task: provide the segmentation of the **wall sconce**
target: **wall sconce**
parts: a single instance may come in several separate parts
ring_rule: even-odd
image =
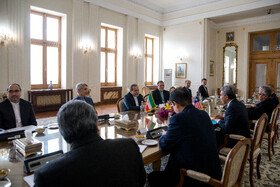
[[[187,61],[189,57],[188,55],[180,55],[176,57],[182,61]]]
[[[93,52],[93,47],[90,43],[89,45],[89,42],[82,42],[80,45],[80,49],[82,50],[83,54],[86,54],[91,52],[92,50]]]
[[[11,41],[12,39],[12,37],[8,34],[4,33],[0,33],[0,44],[3,46],[7,45],[10,39]]]
[[[136,62],[138,61],[138,59],[142,58],[142,55],[139,50],[135,49],[131,52],[131,55]]]

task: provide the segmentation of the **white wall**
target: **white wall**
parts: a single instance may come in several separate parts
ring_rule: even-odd
[[[178,25],[169,26],[165,28],[165,31],[163,31],[163,53],[162,57],[163,65],[163,69],[173,69],[173,85],[184,86],[185,79],[189,79],[192,81],[191,87],[193,94],[195,94],[200,84],[201,79],[203,76],[203,64],[204,59],[203,48],[204,43],[203,38],[204,40],[204,22],[199,20]],[[175,77],[175,63],[187,63],[187,77],[184,79]],[[177,57],[181,55],[181,56],[189,55],[188,59],[182,61]]]
[[[123,28],[123,39],[122,70],[122,80],[118,81],[123,87],[123,95],[127,92],[126,88],[133,83],[137,83],[141,86],[144,81],[141,75],[144,71],[144,61],[143,52],[139,63],[134,63],[130,53],[134,46],[139,46],[142,52],[144,51],[144,40],[145,34],[149,34],[153,35],[161,40],[162,34],[161,27],[142,20],[106,9],[81,0],[39,0],[0,0],[0,32],[2,27],[8,29],[15,37],[14,41],[6,46],[0,46],[0,91],[4,91],[9,83],[15,82],[20,83],[23,89],[23,97],[27,100],[27,90],[31,89],[30,80],[30,37],[29,20],[30,6],[33,6],[57,12],[64,14],[65,36],[64,35],[66,46],[61,47],[65,49],[64,56],[62,63],[62,87],[75,89],[75,84],[82,81],[87,83],[92,90],[92,95],[94,102],[100,102],[100,66],[99,62],[100,56],[100,24],[104,23],[117,26]],[[80,44],[85,40],[92,44],[94,50],[86,54],[80,49]]]

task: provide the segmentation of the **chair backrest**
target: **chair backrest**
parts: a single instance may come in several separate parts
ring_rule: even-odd
[[[268,120],[268,117],[266,113],[264,113],[257,121],[255,125],[254,132],[252,138],[252,150],[253,152],[257,149],[261,147],[261,145],[265,131]]]
[[[144,86],[144,88],[143,86],[141,92],[143,96],[144,96],[151,93],[151,91],[148,87]]]
[[[176,89],[175,88],[173,85],[169,90],[170,95],[172,91]]]
[[[118,112],[122,112],[123,111],[124,99],[123,97],[121,98],[117,101],[117,106]]]
[[[244,140],[240,140],[229,153],[226,159],[222,180],[222,186],[240,186],[241,184],[242,179],[246,163],[250,150],[251,140],[246,138]]]
[[[280,104],[278,104],[273,111],[271,116],[270,123],[269,121],[270,125],[271,125],[269,130],[272,131],[276,130],[275,129],[275,126],[279,117],[280,108]]]
[[[148,94],[144,96],[144,101],[146,102],[148,98],[149,94]]]

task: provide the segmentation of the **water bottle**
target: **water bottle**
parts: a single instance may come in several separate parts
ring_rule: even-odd
[[[143,109],[145,109],[143,101],[141,101],[140,112],[142,114],[146,111]]]
[[[53,88],[53,86],[52,81],[50,81],[49,88],[51,91]]]

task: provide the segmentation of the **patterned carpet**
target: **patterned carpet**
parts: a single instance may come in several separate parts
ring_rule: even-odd
[[[271,161],[268,160],[267,145],[267,140],[263,140],[261,153],[262,155],[260,167],[261,179],[257,179],[256,173],[256,169],[254,169],[254,185],[257,187],[279,187],[280,185],[280,143],[279,139],[278,142],[274,145],[275,153],[272,157]],[[247,163],[243,180],[243,184],[242,186],[246,187],[250,187],[249,178],[249,163]],[[45,118],[39,119],[37,120],[38,124],[38,125],[42,125],[47,124],[56,123],[56,117],[53,117],[49,118]],[[167,163],[169,156],[167,155],[161,159],[162,161],[161,170],[165,170],[164,169]],[[152,168],[151,164],[145,167],[147,173],[148,173],[152,172]],[[254,167],[256,167],[256,163],[255,162]]]

